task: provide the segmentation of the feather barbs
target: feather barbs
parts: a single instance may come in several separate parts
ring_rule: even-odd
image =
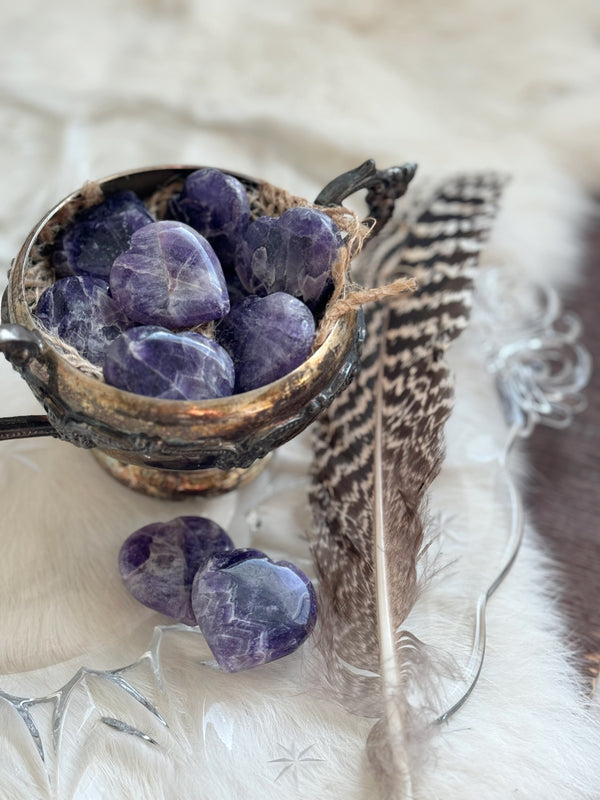
[[[452,409],[453,381],[443,356],[450,343],[467,326],[476,261],[494,219],[503,179],[492,174],[463,177],[444,182],[410,220],[400,220],[362,256],[367,284],[414,280],[418,288],[411,294],[366,308],[367,333],[360,369],[355,381],[325,412],[315,426],[312,501],[314,524],[310,544],[319,578],[320,606],[319,645],[328,668],[326,679],[340,701],[350,710],[380,719],[371,733],[368,751],[386,797],[412,797],[409,757],[412,739],[418,738],[415,710],[411,704],[417,662],[422,666],[428,660],[420,641],[401,629],[419,594],[418,563],[424,544],[426,494],[443,461],[443,427]]]

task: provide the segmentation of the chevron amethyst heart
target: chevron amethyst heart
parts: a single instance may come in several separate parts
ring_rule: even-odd
[[[233,542],[227,534],[218,524],[207,518],[190,516],[183,516],[164,523],[152,523],[137,530],[124,541],[119,554],[119,570],[125,586],[139,602],[159,612],[189,625],[196,625],[196,619],[191,604],[191,588],[195,574],[213,554],[233,549]]]
[[[235,392],[244,392],[267,384],[282,377],[300,365],[310,354],[315,332],[315,320],[309,308],[296,298],[281,291],[264,297],[250,295],[232,308],[230,312],[220,323],[217,329],[217,339],[230,354],[234,363],[236,377]]]
[[[105,198],[103,202],[78,214],[66,228],[58,240],[53,255],[53,264],[58,275],[76,274],[97,276],[107,280],[114,260],[119,254],[128,248],[132,234],[143,226],[153,223],[154,219],[139,197],[133,191],[125,191]]]
[[[175,333],[157,326],[143,326],[124,332],[107,347],[103,370],[106,383],[123,390],[155,398],[177,400],[201,400],[229,396],[233,392],[235,377],[233,363],[227,351],[213,340],[194,332]]]
[[[43,292],[38,302],[35,314],[38,319],[50,333],[54,334],[73,347],[85,358],[97,365],[102,365],[106,350],[111,342],[123,332],[132,326],[125,314],[110,296],[108,283],[101,279],[88,276],[70,276],[59,280]]]
[[[233,265],[237,243],[247,228],[250,220],[250,207],[246,190],[242,183],[234,177],[213,168],[203,168],[192,173],[187,177],[181,193],[172,199],[169,210],[172,216],[188,224],[208,239],[224,268]]]
[[[315,313],[321,313],[333,289],[332,269],[343,241],[337,226],[325,213],[313,208],[295,207],[287,210],[279,217],[260,217],[250,225],[238,248],[236,255],[236,271],[243,285],[248,292],[263,296],[276,292],[285,292],[301,299]]]
[[[262,552],[250,549],[240,549],[214,555],[197,573],[192,586],[192,607],[198,624],[219,666],[227,672],[236,672],[274,661],[291,653],[301,645],[314,627],[317,611],[316,597],[311,582],[297,567],[286,561],[273,562]]]
[[[223,271],[213,249],[204,237],[185,223],[174,221],[160,221],[141,228],[132,236],[130,248],[116,257],[110,275],[111,293],[130,319],[145,325],[159,325],[172,329],[190,328],[202,323],[221,318],[229,311],[230,305]]]

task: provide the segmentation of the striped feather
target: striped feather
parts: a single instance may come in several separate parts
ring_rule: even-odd
[[[373,732],[371,752],[388,797],[410,797],[410,779],[405,746],[412,714],[405,700],[410,666],[418,656],[414,639],[400,630],[418,595],[417,563],[424,541],[424,502],[427,490],[440,469],[443,457],[443,428],[452,408],[452,378],[444,359],[446,348],[468,324],[476,263],[496,213],[503,179],[494,173],[454,178],[439,186],[419,209],[389,227],[362,259],[365,282],[380,285],[404,275],[416,277],[419,287],[415,293],[367,310],[367,334],[358,379],[326,411],[315,426],[313,476],[311,499],[314,519],[311,546],[319,578],[320,610],[319,645],[326,661],[328,682],[349,709],[381,719]]]

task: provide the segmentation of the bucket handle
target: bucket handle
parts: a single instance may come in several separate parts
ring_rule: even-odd
[[[43,340],[38,332],[27,329],[19,324],[0,324],[0,349],[14,366],[18,369],[26,366],[28,362],[43,350]],[[27,438],[43,436],[59,436],[45,415],[26,415],[0,419],[0,441],[19,438]]]

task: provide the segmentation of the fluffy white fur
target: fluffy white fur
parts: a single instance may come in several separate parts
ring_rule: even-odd
[[[600,16],[594,2],[454,2],[298,2],[212,3],[190,0],[77,3],[23,0],[1,10],[4,43],[0,51],[2,209],[0,213],[0,252],[7,264],[33,223],[58,199],[88,178],[142,165],[181,162],[220,165],[263,177],[309,197],[334,175],[373,155],[382,167],[405,159],[418,160],[423,178],[464,169],[499,168],[514,175],[486,260],[561,286],[575,279],[588,189],[600,186],[600,165],[595,134],[600,96],[600,62],[595,45]],[[164,645],[166,694],[159,693],[147,674],[137,674],[170,723],[168,732],[132,701],[117,697],[93,679],[73,697],[61,748],[60,782],[50,788],[17,714],[0,702],[0,796],[4,798],[95,798],[371,797],[373,789],[363,750],[369,724],[305,692],[303,665],[311,650],[243,675],[225,676],[199,663],[207,654],[200,637],[168,633]],[[119,583],[115,557],[127,533],[150,521],[194,513],[206,514],[230,529],[238,545],[253,544],[311,569],[302,531],[309,522],[303,491],[309,452],[305,440],[289,444],[255,486],[224,498],[171,504],[134,495],[103,474],[88,454],[52,439],[2,443],[0,479],[3,512],[0,569],[0,688],[21,695],[39,695],[61,686],[81,664],[114,668],[141,655],[161,618],[131,600]],[[489,650],[479,685],[464,709],[434,736],[415,782],[418,798],[565,800],[597,797],[600,733],[570,665],[563,624],[554,603],[561,582],[530,529],[518,563],[489,606]],[[506,520],[489,461],[506,433],[480,353],[477,330],[470,330],[452,351],[459,400],[449,426],[448,460],[432,494],[432,510],[444,520],[439,546],[444,568],[421,598],[410,622],[428,641],[463,652],[472,622],[468,609],[503,546]],[[0,409],[5,415],[38,411],[28,388],[2,360]],[[118,715],[153,736],[161,747],[146,744],[101,724],[98,717]],[[39,725],[48,734],[47,713],[38,709]]]

